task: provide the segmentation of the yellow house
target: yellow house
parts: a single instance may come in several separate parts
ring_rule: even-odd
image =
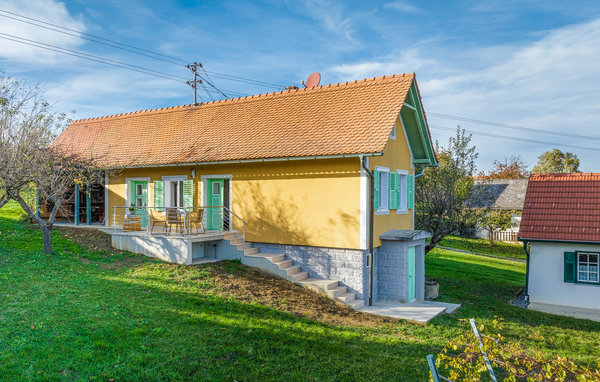
[[[424,167],[437,165],[414,74],[403,74],[198,104],[143,111],[75,121],[57,138],[53,146],[95,160],[108,169],[102,220],[113,236],[113,245],[185,264],[193,264],[206,259],[236,258],[293,280],[317,285],[335,297],[356,307],[369,299],[388,299],[404,301],[423,298],[424,271],[423,244],[426,233],[414,231],[414,179]],[[173,234],[166,211],[187,211]],[[142,232],[122,232],[135,214]],[[227,240],[234,244],[234,251],[226,248]]]

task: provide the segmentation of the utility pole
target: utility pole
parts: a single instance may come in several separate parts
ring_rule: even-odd
[[[193,64],[187,65],[185,66],[192,71],[193,75],[193,79],[194,80],[185,82],[193,88],[193,104],[197,106],[197,84],[201,84],[202,80],[198,78],[198,73],[197,68],[199,67],[203,67],[201,63],[194,62]]]

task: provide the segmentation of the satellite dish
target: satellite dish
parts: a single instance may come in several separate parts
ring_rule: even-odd
[[[305,85],[307,88],[319,86],[320,80],[321,80],[321,76],[319,72],[313,72],[308,78]]]

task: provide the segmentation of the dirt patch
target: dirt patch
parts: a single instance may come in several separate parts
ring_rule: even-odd
[[[111,244],[111,236],[97,229],[85,228],[57,227],[55,229],[63,233],[74,243],[79,245],[84,249],[90,251],[103,251],[112,254],[121,254],[123,251],[113,248]]]
[[[370,327],[390,324],[399,321],[396,319],[383,317],[357,311],[345,305],[335,302],[326,296],[299,285],[269,274],[260,270],[230,262],[223,262],[207,265],[211,271],[211,275],[220,294],[227,297],[231,297],[243,302],[254,302],[296,315],[306,317],[330,324],[348,326],[366,326]]]
[[[330,324],[348,326],[380,326],[397,322],[398,320],[356,311],[345,305],[335,302],[326,296],[255,268],[247,267],[235,262],[225,261],[218,263],[203,265],[209,269],[218,294],[235,299],[242,302],[253,302],[299,316],[305,317]],[[56,228],[64,233],[68,238],[88,251],[100,251],[108,255],[120,255],[125,252],[112,248],[110,235],[95,229],[87,229],[64,227]],[[137,264],[147,259],[142,255],[126,256],[120,261],[102,264],[106,268],[119,268]],[[82,257],[82,262],[89,262],[87,258]]]

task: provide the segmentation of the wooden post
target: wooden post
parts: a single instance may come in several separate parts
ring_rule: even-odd
[[[76,182],[75,184],[75,188],[74,197],[75,197],[74,204],[74,213],[75,225],[79,225],[80,215],[80,205],[79,190],[79,186]]]
[[[476,324],[475,319],[471,318],[470,321],[473,333],[474,333],[478,341],[480,350],[482,354],[487,368],[492,381],[497,382],[497,380],[490,361],[487,354],[484,349],[484,345],[479,332]]]

